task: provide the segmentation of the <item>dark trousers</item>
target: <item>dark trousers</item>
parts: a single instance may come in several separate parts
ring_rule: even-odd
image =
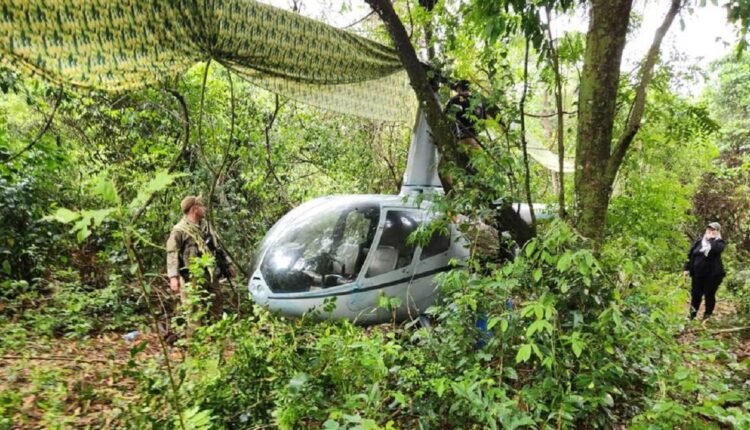
[[[722,282],[723,277],[707,277],[692,277],[691,302],[690,317],[691,319],[695,317],[700,306],[703,296],[705,296],[705,305],[704,318],[711,316],[715,306],[716,300],[715,295],[721,282]]]

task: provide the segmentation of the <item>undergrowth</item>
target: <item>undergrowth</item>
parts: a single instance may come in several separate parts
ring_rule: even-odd
[[[541,237],[528,243],[513,262],[489,269],[482,275],[458,268],[439,279],[444,301],[428,311],[433,321],[430,328],[409,324],[394,328],[390,325],[365,328],[342,322],[316,323],[307,318],[291,321],[256,308],[253,316],[239,321],[229,318],[199,330],[179,370],[179,395],[182,417],[188,428],[257,428],[261,427],[346,429],[435,428],[475,429],[488,428],[610,428],[625,423],[637,429],[706,428],[744,427],[750,424],[750,405],[742,392],[747,392],[748,360],[739,362],[726,345],[698,332],[693,342],[680,342],[679,335],[685,328],[684,304],[688,297],[673,275],[657,277],[637,270],[624,273],[619,266],[596,257],[582,240],[562,223],[556,223]],[[179,427],[167,398],[169,385],[156,359],[149,365],[132,363],[131,375],[139,381],[141,402],[131,405],[127,421],[132,428]]]
[[[226,314],[223,320],[200,328],[182,350],[174,347],[170,358],[176,366],[178,416],[161,353],[152,334],[128,344],[119,334],[134,329],[145,330],[141,297],[115,277],[102,289],[81,286],[63,272],[40,288],[32,288],[24,281],[4,282],[0,353],[23,355],[25,359],[4,364],[0,403],[0,430],[37,421],[47,427],[136,428],[242,429],[246,428],[403,429],[565,428],[700,429],[750,428],[749,358],[738,352],[734,337],[712,336],[711,326],[686,325],[687,287],[679,275],[650,270],[654,257],[623,248],[607,248],[598,256],[566,224],[556,222],[523,248],[514,261],[500,265],[457,268],[439,278],[443,301],[429,310],[430,326],[412,323],[363,327],[346,322],[316,322],[312,317],[290,320],[256,307],[249,318]],[[59,351],[65,337],[67,348],[78,352],[99,344],[98,359],[85,364],[34,361],[29,355],[35,351]],[[745,279],[740,271],[726,282],[741,315],[744,310]]]

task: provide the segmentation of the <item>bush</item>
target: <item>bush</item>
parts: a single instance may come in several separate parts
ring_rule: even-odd
[[[724,283],[728,292],[735,298],[734,302],[737,307],[737,314],[747,319],[750,314],[750,270],[740,270],[735,272],[730,271]]]

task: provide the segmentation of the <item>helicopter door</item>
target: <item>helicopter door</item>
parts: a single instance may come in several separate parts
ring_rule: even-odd
[[[420,212],[412,210],[394,209],[386,209],[379,231],[367,258],[364,269],[365,273],[360,283],[361,292],[352,296],[349,305],[351,310],[356,311],[377,306],[380,295],[385,293],[390,296],[397,295],[399,284],[406,284],[412,274],[415,250],[415,245],[406,241],[410,234],[418,228],[421,216]]]
[[[445,232],[438,230],[431,235],[429,240],[418,252],[415,270],[416,276],[421,278],[428,274],[433,274],[450,269],[450,259],[455,256],[451,254],[452,236],[451,231]]]
[[[374,249],[364,279],[374,278],[390,274],[395,271],[402,275],[410,273],[414,255],[415,246],[407,241],[408,236],[419,227],[419,212],[400,210],[388,210],[385,215],[380,236]]]

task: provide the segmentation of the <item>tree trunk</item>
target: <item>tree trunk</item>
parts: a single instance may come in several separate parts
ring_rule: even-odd
[[[604,222],[611,192],[611,184],[607,179],[607,166],[610,155],[621,60],[626,38],[632,0],[593,0],[590,5],[590,19],[579,92],[575,182],[577,215],[576,224],[581,234],[600,244],[604,233]]]
[[[594,240],[596,244],[601,244],[604,234],[606,215],[617,173],[633,140],[639,129],[645,109],[646,95],[663,39],[683,4],[683,0],[672,0],[661,26],[657,29],[652,43],[642,65],[633,103],[630,109],[625,128],[616,145],[612,148],[616,98],[619,81],[620,66],[632,4],[632,0],[595,0],[591,2],[589,29],[579,92],[578,123],[575,181],[577,218],[576,224],[581,234]]]

